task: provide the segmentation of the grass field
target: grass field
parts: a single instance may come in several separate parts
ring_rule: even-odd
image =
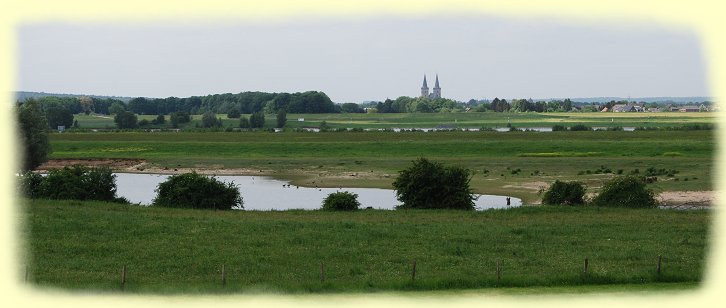
[[[712,215],[710,211],[689,211],[556,207],[528,207],[480,212],[442,211],[361,211],[350,213],[306,211],[260,212],[234,211],[213,211],[151,208],[95,202],[27,200],[18,204],[23,224],[21,232],[27,251],[26,258],[29,282],[37,286],[92,291],[120,291],[121,266],[127,266],[125,291],[136,293],[254,293],[361,292],[525,287],[513,293],[545,287],[575,292],[579,286],[614,285],[617,290],[642,289],[646,283],[649,290],[672,289],[672,281],[678,289],[695,287],[702,280],[707,252],[709,227]],[[658,255],[662,257],[662,272],[656,273]],[[226,285],[221,282],[221,265],[225,265]],[[498,260],[501,264],[501,278],[497,282],[496,267]],[[585,257],[589,263],[587,274],[583,273]],[[416,260],[416,275],[413,279],[412,263]],[[321,261],[324,265],[324,281],[320,274]]]
[[[538,199],[537,191],[555,180],[581,180],[593,191],[620,170],[624,175],[638,170],[641,175],[649,168],[678,170],[673,177],[659,176],[659,181],[650,186],[656,190],[710,190],[716,143],[713,131],[592,131],[587,132],[428,132],[393,133],[389,132],[270,133],[266,132],[184,132],[180,133],[164,132],[66,133],[51,135],[52,159],[84,158],[127,158],[146,159],[151,166],[171,169],[179,167],[254,170],[263,174],[290,180],[296,185],[311,186],[313,181],[322,186],[376,187],[389,188],[398,171],[404,169],[418,156],[473,169],[472,189],[478,193],[509,195],[533,201]],[[610,169],[612,174],[601,174],[601,169]]]
[[[341,127],[348,128],[428,128],[446,125],[464,128],[497,128],[506,127],[508,123],[518,128],[537,127],[551,127],[555,125],[570,126],[580,124],[595,127],[664,127],[681,126],[687,124],[714,124],[717,113],[700,112],[690,113],[671,112],[655,113],[521,113],[468,112],[470,113],[411,113],[389,114],[287,114],[287,128],[318,127],[323,120],[333,128]],[[98,129],[115,128],[112,116],[79,114],[74,116],[81,128],[94,128]],[[222,119],[224,127],[239,127],[239,119],[228,119],[224,113],[216,115]],[[194,115],[192,122],[181,127],[192,128],[201,124],[201,115]],[[266,127],[274,127],[276,123],[275,115],[266,115]],[[156,118],[156,115],[138,115],[139,120],[144,119],[150,121]],[[298,119],[305,119],[301,123]]]

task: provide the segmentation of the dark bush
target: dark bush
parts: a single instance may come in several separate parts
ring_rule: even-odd
[[[117,188],[115,182],[115,178],[110,169],[106,167],[90,168],[79,165],[75,165],[61,169],[51,169],[45,177],[32,173],[27,173],[23,175],[20,182],[23,193],[30,198],[86,200],[116,201],[115,195]]]
[[[397,199],[404,203],[396,208],[403,209],[409,208],[426,209],[457,209],[474,210],[473,196],[469,184],[471,177],[470,170],[457,167],[445,167],[439,163],[431,162],[424,158],[414,161],[412,166],[399,172],[398,178],[394,181],[393,185],[396,190]]]
[[[233,109],[228,112],[227,117],[231,119],[235,118],[239,118],[241,117],[241,113],[239,109]]]
[[[565,131],[568,129],[565,126],[561,125],[555,125],[552,127],[552,131]]]
[[[646,183],[640,178],[632,176],[621,176],[613,179],[605,184],[599,194],[592,200],[592,204],[597,206],[612,207],[651,208],[658,206],[652,191],[646,188]]]
[[[580,124],[578,124],[571,127],[570,126],[570,131],[591,131],[592,129],[593,128]]]
[[[36,172],[27,171],[18,177],[18,181],[21,194],[27,197],[32,198],[40,198],[42,195],[42,184],[44,177]]]
[[[358,195],[356,194],[345,191],[346,192],[337,192],[329,194],[324,200],[322,204],[322,210],[348,211],[359,210],[360,204],[357,199]]]
[[[226,183],[219,181],[213,177],[208,177],[193,172],[184,174],[176,175],[170,177],[165,181],[159,184],[157,190],[157,195],[152,204],[155,206],[179,208],[216,209],[222,210],[239,209],[243,208],[242,198],[238,189],[233,183]]]
[[[584,204],[585,188],[582,183],[577,181],[567,182],[556,180],[545,192],[541,203],[551,205],[580,205]]]

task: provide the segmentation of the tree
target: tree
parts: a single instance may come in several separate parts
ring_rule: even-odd
[[[544,195],[542,201],[543,204],[556,205],[580,205],[584,204],[585,188],[583,184],[577,181],[567,182],[556,180],[547,190]]]
[[[164,115],[163,114],[159,114],[151,123],[155,125],[162,125],[164,124],[166,120]]]
[[[431,162],[424,158],[414,161],[412,166],[399,172],[398,178],[394,181],[393,185],[396,190],[397,199],[404,203],[396,208],[441,209],[457,209],[474,210],[474,198],[469,185],[471,174],[469,170],[458,167],[446,167],[437,162]]]
[[[74,116],[68,108],[62,105],[56,104],[51,104],[46,107],[46,117],[50,129],[55,129],[59,126],[64,126],[69,129],[73,124],[73,120]]]
[[[117,114],[126,110],[125,106],[123,103],[119,102],[113,102],[108,108],[109,113],[112,114]]]
[[[281,109],[277,112],[276,121],[277,119],[277,127],[279,128],[283,128],[286,124],[287,121],[286,114],[285,110]]]
[[[646,188],[646,184],[641,178],[633,176],[621,176],[613,179],[605,184],[602,188],[600,193],[592,200],[592,204],[596,206],[613,207],[646,208],[653,208],[657,206],[653,191]]]
[[[133,113],[128,111],[124,111],[114,116],[114,121],[119,129],[127,129],[136,128],[138,123],[137,122],[137,118],[136,114]]]
[[[157,190],[157,195],[152,204],[155,206],[179,208],[215,209],[220,210],[240,209],[243,208],[243,202],[238,188],[232,183],[225,183],[220,181],[213,177],[208,177],[193,172],[169,177],[166,181],[159,184]]]
[[[48,138],[48,123],[38,103],[33,99],[29,99],[19,107],[17,112],[21,146],[22,150],[22,170],[33,170],[44,162],[48,160],[48,154],[51,153],[51,147]]]
[[[87,115],[89,115],[92,111],[93,113],[94,106],[93,101],[90,97],[86,96],[83,96],[78,98],[78,100],[83,112]]]
[[[243,116],[241,116],[240,121],[240,125],[239,123],[240,128],[242,128],[246,129],[251,128],[249,119],[247,117]]]
[[[337,192],[329,194],[324,200],[322,206],[322,210],[345,211],[353,211],[359,209],[360,205],[357,199],[358,195],[354,193],[346,192]]]
[[[264,113],[260,111],[261,112],[256,112],[251,115],[249,120],[251,129],[252,128],[263,128],[264,126],[265,119],[264,117]]]
[[[202,116],[202,126],[206,128],[221,126],[221,121],[218,121],[216,116],[213,112],[209,111],[206,111]]]
[[[172,124],[172,127],[177,128],[179,124],[187,123],[191,121],[191,117],[188,112],[180,111],[178,112],[174,112],[170,114],[170,120]]]
[[[61,169],[51,169],[46,176],[41,176],[35,173],[28,172],[21,177],[21,185],[26,196],[34,198],[85,200],[116,201],[125,201],[125,199],[116,199],[116,193],[117,189],[115,181],[116,177],[108,167],[89,168],[81,165],[75,165],[71,166],[67,166]]]
[[[232,109],[231,109],[227,115],[228,118],[240,118],[241,114],[240,110],[236,108]]]
[[[341,111],[345,113],[363,113],[366,111],[365,110],[355,103],[343,103],[341,106]],[[380,108],[377,109],[382,113],[385,113],[390,112],[392,101],[388,98],[385,103],[380,102],[376,105]],[[381,111],[382,109],[387,111]]]

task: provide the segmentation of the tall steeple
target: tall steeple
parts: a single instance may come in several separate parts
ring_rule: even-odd
[[[436,74],[436,76],[435,85],[433,89],[433,93],[432,98],[441,98],[441,89],[439,85],[438,74]]]
[[[425,73],[424,75],[423,84],[421,90],[421,97],[428,98],[429,94],[429,89],[427,85],[426,77]]]

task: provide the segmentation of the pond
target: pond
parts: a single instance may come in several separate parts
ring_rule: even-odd
[[[339,191],[346,191],[357,194],[362,208],[371,207],[375,209],[392,209],[400,203],[396,198],[394,190],[369,188],[322,188],[300,187],[292,185],[288,182],[267,177],[253,176],[216,176],[218,180],[229,183],[233,182],[240,190],[243,200],[244,210],[259,210],[320,209],[323,200],[328,194]],[[117,196],[127,198],[130,202],[147,205],[151,203],[156,195],[155,190],[159,184],[167,179],[170,175],[150,174],[116,173]],[[511,205],[507,205],[507,196],[485,195],[476,195],[479,197],[475,201],[475,209],[480,210],[520,206],[523,202],[517,198],[511,198]]]

